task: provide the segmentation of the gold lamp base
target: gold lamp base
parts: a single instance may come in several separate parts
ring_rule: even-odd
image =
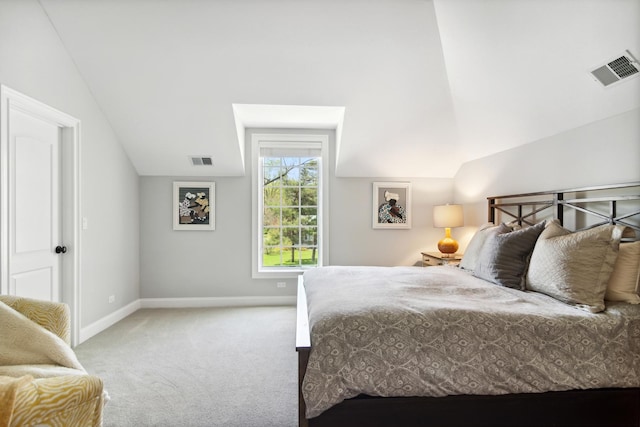
[[[459,247],[458,242],[452,238],[451,239],[450,228],[445,228],[445,237],[438,242],[438,250],[446,256],[450,256],[456,253]]]

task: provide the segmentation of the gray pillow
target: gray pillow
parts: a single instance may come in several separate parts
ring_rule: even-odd
[[[617,258],[620,239],[624,230],[623,226],[604,225],[573,233],[553,221],[542,233],[533,251],[527,275],[526,289],[546,294],[559,300],[593,312],[599,312],[605,309],[604,299],[606,288]]]
[[[478,258],[482,250],[482,248],[486,240],[490,235],[498,233],[505,233],[510,231],[513,229],[503,223],[499,225],[495,225],[492,223],[487,223],[482,226],[479,229],[474,235],[466,248],[462,259],[459,265],[459,267],[465,270],[472,271],[475,269]]]
[[[538,238],[545,226],[544,221],[533,226],[506,233],[490,235],[485,242],[474,270],[473,275],[480,278],[506,287],[524,290],[524,278],[529,258]]]

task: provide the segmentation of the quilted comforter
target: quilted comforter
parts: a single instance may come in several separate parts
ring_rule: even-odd
[[[604,312],[595,314],[574,308],[545,295],[501,287],[474,277],[458,268],[445,267],[321,267],[304,273],[312,347],[303,386],[308,418],[312,418],[345,399],[362,394],[377,396],[440,396],[462,394],[489,395],[614,387],[640,387],[640,306],[611,302]]]

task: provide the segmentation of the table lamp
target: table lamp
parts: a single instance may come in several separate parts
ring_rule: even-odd
[[[448,204],[446,205],[434,206],[433,215],[433,221],[434,227],[441,228],[445,228],[445,237],[438,242],[438,249],[446,257],[450,256],[458,250],[459,244],[451,236],[451,228],[456,227],[460,227],[464,225],[463,210],[462,205],[456,205]]]

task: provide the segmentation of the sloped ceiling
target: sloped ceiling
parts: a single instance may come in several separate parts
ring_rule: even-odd
[[[640,77],[605,89],[591,79],[589,70],[628,51],[640,56],[640,0],[141,0],[39,0],[140,175],[197,176],[237,176],[245,174],[242,127],[310,127],[337,128],[339,141],[336,169],[338,177],[452,177],[464,161],[475,159],[640,107]],[[192,167],[189,155],[212,155],[214,168]]]

